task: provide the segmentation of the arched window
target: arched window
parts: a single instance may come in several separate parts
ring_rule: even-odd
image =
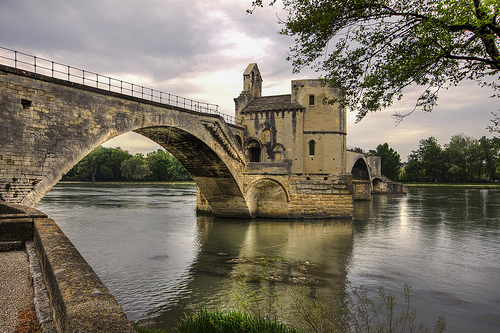
[[[261,149],[260,144],[258,141],[253,139],[248,142],[247,146],[250,162],[260,162]]]
[[[310,140],[309,143],[309,154],[310,156],[314,156],[315,154],[315,142],[314,140]]]
[[[242,140],[240,136],[239,135],[235,135],[235,137],[237,141],[240,145],[241,147],[242,145]]]

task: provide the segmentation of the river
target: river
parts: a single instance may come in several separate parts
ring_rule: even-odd
[[[248,290],[269,290],[280,294],[281,317],[290,312],[290,290],[301,286],[310,292],[318,291],[328,298],[346,288],[346,279],[354,286],[363,285],[371,299],[377,300],[379,287],[383,286],[386,292],[394,294],[398,303],[404,304],[403,286],[406,282],[412,286],[411,307],[417,310],[417,321],[432,329],[439,315],[446,316],[447,332],[500,332],[500,191],[483,189],[430,188],[410,187],[407,196],[375,195],[371,202],[356,202],[354,220],[254,220],[218,219],[206,216],[197,216],[195,211],[196,189],[194,185],[132,184],[73,184],[61,183],[52,189],[36,207],[53,218],[110,290],[132,321],[147,321],[161,327],[174,327],[183,313],[190,313],[202,307],[223,309],[238,306],[237,296],[247,295]],[[261,262],[268,263],[263,271]]]

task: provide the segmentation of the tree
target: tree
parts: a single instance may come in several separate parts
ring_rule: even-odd
[[[480,150],[484,168],[483,173],[485,177],[490,180],[494,180],[498,179],[497,173],[499,175],[500,167],[500,138],[498,137],[493,138],[489,139],[484,136],[479,139],[479,150]]]
[[[487,129],[488,129],[490,133],[496,132],[500,133],[500,118],[497,113],[493,113],[492,111],[492,114],[494,117],[495,118],[490,121],[494,124],[492,126],[488,126]]]
[[[442,149],[434,137],[428,137],[430,138],[420,140],[418,151],[412,151],[408,158],[408,162],[405,168],[405,179],[409,181],[425,181],[438,182],[442,180],[444,167]]]
[[[400,165],[401,161],[400,155],[392,148],[390,148],[387,142],[386,143],[378,145],[376,149],[376,154],[381,157],[381,173],[385,176],[392,180],[397,180],[399,177],[401,169]]]
[[[424,176],[423,172],[422,163],[419,159],[417,152],[413,151],[412,152],[408,157],[408,162],[407,162],[403,171],[403,179],[406,181],[415,182],[419,182],[423,180]]]
[[[153,180],[164,181],[168,180],[169,175],[168,172],[169,165],[173,162],[170,161],[175,158],[171,154],[161,149],[159,149],[155,152],[148,153],[146,159],[148,163],[149,167],[152,172],[151,176]]]
[[[145,159],[139,153],[133,157],[122,162],[121,169],[123,176],[130,180],[143,180],[147,177],[152,173]]]
[[[106,148],[99,146],[93,150],[78,163],[76,167],[76,173],[80,175],[80,177],[86,179],[90,178],[91,182],[95,182],[97,173],[99,170],[105,154]]]
[[[408,0],[404,1],[388,0],[331,0],[317,1],[283,0],[283,6],[288,13],[281,34],[295,36],[295,45],[291,47],[290,59],[295,72],[308,65],[326,73],[322,77],[328,85],[343,89],[345,97],[340,103],[352,111],[357,111],[357,121],[361,120],[369,112],[378,111],[391,105],[395,99],[402,99],[404,89],[414,84],[423,88],[412,111],[395,115],[399,121],[419,107],[427,112],[435,108],[439,90],[455,85],[464,80],[473,80],[496,91],[498,86],[495,80],[500,72],[500,0]],[[258,6],[263,6],[263,0],[254,0],[252,12]],[[269,0],[271,5],[277,0]]]
[[[453,135],[449,143],[445,145],[445,151],[447,158],[447,170],[449,175],[449,179],[454,182],[469,182],[478,180],[481,176],[483,158],[481,157],[481,153],[478,141],[461,133],[459,134]]]
[[[97,181],[120,180],[124,179],[122,176],[120,168],[123,161],[132,157],[132,155],[118,147],[119,148],[107,148],[100,146],[93,150],[72,168],[65,177],[65,179],[88,181]]]

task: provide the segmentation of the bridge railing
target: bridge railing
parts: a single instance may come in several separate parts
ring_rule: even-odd
[[[220,116],[228,123],[235,124],[235,117],[226,114],[219,111],[218,105],[193,100],[139,85],[121,80],[115,79],[108,76],[89,71],[84,70],[17,51],[0,46],[0,64],[11,67],[67,81],[81,84],[109,91],[168,105],[179,107],[201,113],[215,114]]]

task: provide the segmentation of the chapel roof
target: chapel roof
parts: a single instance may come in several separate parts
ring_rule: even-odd
[[[272,111],[295,110],[304,109],[300,104],[291,102],[291,93],[286,95],[269,96],[261,97],[255,97],[243,108],[242,112],[253,112]]]

